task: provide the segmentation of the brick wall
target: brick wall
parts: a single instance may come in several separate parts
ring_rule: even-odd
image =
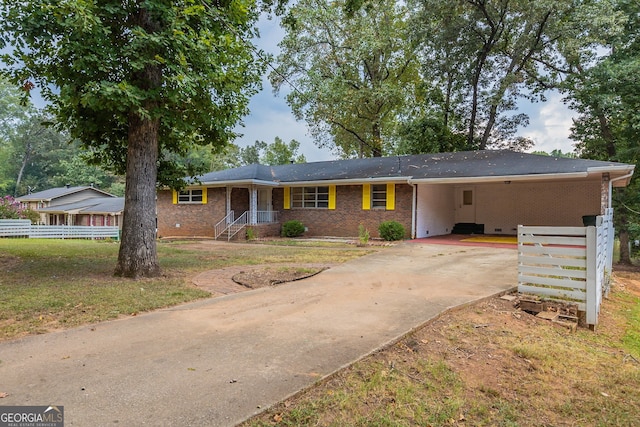
[[[411,233],[412,186],[404,184],[396,184],[395,210],[389,211],[381,209],[362,210],[362,185],[336,186],[336,210],[294,208],[287,210],[283,210],[283,200],[284,190],[280,188],[274,189],[272,198],[274,209],[280,210],[281,223],[291,220],[300,220],[308,229],[304,236],[358,237],[358,228],[361,223],[369,230],[371,237],[379,237],[378,228],[379,224],[384,221],[394,220],[402,224],[405,229],[405,237],[409,238]]]
[[[214,225],[225,216],[226,196],[226,188],[207,188],[207,204],[173,204],[173,196],[171,190],[160,190],[157,194],[158,237],[169,237],[176,236],[189,237],[193,236],[214,237]]]
[[[283,205],[284,188],[273,188],[272,199],[273,208],[280,212],[280,223],[290,220],[300,220],[308,229],[304,236],[358,237],[358,225],[363,224],[374,238],[379,237],[378,227],[381,222],[391,220],[401,223],[405,228],[405,236],[409,239],[411,230],[412,187],[405,184],[396,184],[395,210],[389,211],[381,209],[362,210],[362,185],[336,186],[336,210],[299,208],[284,210]],[[207,188],[208,203],[204,205],[192,204],[173,204],[172,192],[167,190],[159,191],[157,200],[158,220],[158,236],[162,237],[183,236],[181,237],[200,236],[214,237],[214,225],[225,216],[226,188]],[[231,197],[232,209],[239,215],[249,209],[249,195],[247,189],[234,188]],[[278,236],[280,232],[280,224],[260,225],[256,230],[259,237]]]

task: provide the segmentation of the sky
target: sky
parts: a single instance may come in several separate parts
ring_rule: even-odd
[[[265,77],[263,81],[263,90],[252,98],[249,106],[251,113],[244,121],[244,126],[235,129],[244,136],[233,142],[242,147],[253,144],[257,139],[269,143],[273,142],[276,136],[287,142],[294,139],[300,142],[299,153],[304,154],[307,162],[330,160],[337,158],[327,148],[319,149],[310,136],[305,122],[296,120],[286,102],[284,89],[278,96],[274,95],[271,85]],[[561,95],[555,92],[547,94],[547,102],[531,103],[525,100],[519,104],[519,111],[529,115],[530,123],[517,134],[531,139],[536,143],[530,151],[544,151],[549,153],[555,149],[571,153],[575,142],[569,139],[570,129],[574,113],[563,104]],[[261,37],[255,41],[256,45],[263,50],[276,56],[278,52],[277,45],[284,34],[277,21],[263,18],[259,23]]]

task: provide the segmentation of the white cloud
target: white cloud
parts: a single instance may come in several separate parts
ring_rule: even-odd
[[[297,140],[300,144],[299,154],[303,154],[308,162],[331,160],[335,158],[328,149],[320,149],[313,143],[305,122],[297,121],[283,98],[271,94],[270,87],[266,87],[251,100],[250,106],[251,114],[245,118],[243,127],[237,127],[235,131],[244,135],[233,142],[242,147],[253,144],[257,139],[271,144],[277,136],[287,143],[293,139]]]
[[[547,101],[543,103],[522,103],[520,110],[528,114],[530,118],[530,122],[529,126],[519,131],[519,135],[532,139],[536,143],[531,151],[541,151],[550,152],[556,149],[566,152],[573,152],[575,141],[569,139],[570,129],[573,123],[572,120],[575,114],[562,101],[562,96],[557,93],[553,93],[547,97]]]

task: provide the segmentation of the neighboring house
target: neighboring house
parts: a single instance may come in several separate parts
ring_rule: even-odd
[[[307,228],[306,236],[333,236],[356,237],[360,223],[368,229],[373,237],[378,237],[378,226],[382,221],[393,220],[405,225],[406,237],[417,238],[455,233],[516,234],[518,225],[583,226],[583,216],[599,215],[610,206],[612,187],[628,186],[635,165],[611,162],[551,157],[503,150],[491,151],[479,151],[343,160],[273,166],[253,165],[205,174],[183,191],[159,190],[157,198],[158,232],[159,237],[180,236],[217,236],[233,217],[251,226],[260,237],[279,234],[281,224],[289,220],[300,220]]]
[[[124,198],[115,196],[92,186],[80,186],[74,187],[66,186],[29,194],[16,198],[22,205],[35,211],[40,214],[40,223],[46,225],[72,225],[95,226],[121,226],[121,219],[124,208]]]

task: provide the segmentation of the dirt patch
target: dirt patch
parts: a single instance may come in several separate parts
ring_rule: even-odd
[[[0,255],[0,264],[2,271],[3,271],[7,272],[11,270],[21,263],[21,259],[19,257],[7,255]]]
[[[278,267],[270,267],[258,268],[247,271],[242,271],[232,276],[234,282],[252,289],[275,285],[299,280],[313,276],[328,268],[324,266],[320,267],[301,267],[282,266]]]
[[[312,276],[330,268],[334,264],[306,263],[301,263],[296,265],[288,264],[251,265],[235,266],[201,272],[191,279],[196,286],[211,293],[215,296],[230,294],[297,280]]]

